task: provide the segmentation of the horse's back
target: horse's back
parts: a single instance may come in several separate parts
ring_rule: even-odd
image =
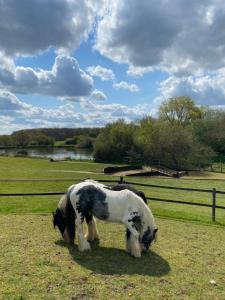
[[[129,210],[138,210],[139,202],[143,202],[142,199],[129,190],[114,191],[110,190],[105,187],[94,182],[87,181],[76,184],[73,188],[70,195],[72,204],[75,209],[85,214],[91,213],[98,218],[104,220],[108,220],[114,222],[122,222],[123,218],[127,215]]]

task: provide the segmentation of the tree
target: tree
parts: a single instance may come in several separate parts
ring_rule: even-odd
[[[1,135],[0,138],[0,147],[8,147],[13,146],[13,142],[11,136],[7,135]]]
[[[203,116],[201,120],[196,120],[192,125],[195,134],[200,142],[205,144],[212,148],[213,150],[219,154],[225,154],[225,112],[220,110],[210,109],[206,109]]]
[[[199,142],[192,132],[191,128],[186,128],[180,125],[173,125],[158,121],[149,119],[141,121],[142,126],[139,127],[135,137],[135,141],[142,150],[144,163],[151,165],[160,161],[161,164],[170,168],[177,169],[189,169],[197,167],[201,167],[209,162],[213,155],[213,151],[208,147]]]
[[[77,144],[76,144],[78,148],[89,149],[91,149],[93,146],[92,138],[88,137],[90,136],[83,135],[81,135],[77,137]]]
[[[16,146],[20,147],[24,147],[28,146],[31,141],[31,137],[29,133],[25,131],[20,131],[13,133],[12,136],[14,142]]]
[[[188,124],[192,121],[201,118],[203,113],[202,109],[196,106],[194,100],[188,97],[184,96],[179,96],[181,97],[175,97],[171,98],[167,101],[164,101],[161,105],[159,109],[159,116],[161,120],[169,122],[172,125],[180,125],[184,126]]]
[[[35,137],[34,141],[36,145],[41,146],[52,146],[50,147],[54,146],[54,142],[55,142],[54,138],[47,136],[43,134],[39,134],[36,136]]]
[[[126,124],[124,120],[118,120],[117,122],[109,124],[103,129],[97,138],[94,144],[94,157],[96,161],[103,161],[122,162],[126,161],[133,144],[133,138],[135,130],[135,126],[132,124]]]

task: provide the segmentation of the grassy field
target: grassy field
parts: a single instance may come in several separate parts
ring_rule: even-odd
[[[95,163],[91,162],[79,162],[74,161],[70,162],[52,162],[42,159],[14,158],[0,157],[0,193],[50,192],[64,192],[69,186],[78,180],[86,178],[101,179],[119,179],[116,177],[103,175],[102,171],[106,164]],[[208,189],[217,188],[215,189],[225,191],[225,178],[221,174],[209,173],[193,173],[188,177],[177,179],[153,177],[138,178],[132,177],[126,177],[126,180],[134,182],[171,186]],[[0,213],[49,213],[54,210],[58,202],[59,196],[43,197],[33,197],[0,197]],[[202,207],[166,203],[151,201],[150,205],[155,215],[165,217],[190,220],[211,223],[211,209]],[[153,188],[141,188],[147,196],[154,197],[195,202],[202,202],[211,204],[213,196],[209,193],[205,193],[182,191]],[[217,214],[216,219],[218,224],[225,225],[225,211],[217,210]],[[225,205],[225,195],[217,195],[217,205]],[[12,179],[18,179],[21,181],[12,181]]]
[[[2,215],[0,219],[1,235],[0,260],[0,299],[16,299],[177,299],[225,299],[225,271],[223,263],[225,259],[225,249],[224,228],[164,219],[157,219],[160,234],[157,243],[153,245],[151,250],[139,259],[132,258],[124,250],[124,229],[121,225],[98,222],[101,238],[100,245],[94,244],[91,252],[79,253],[76,247],[67,247],[61,240],[57,231],[52,229],[51,216],[31,215]]]
[[[149,252],[145,254],[139,259],[132,258],[124,250],[124,229],[122,225],[98,222],[101,239],[100,245],[93,243],[91,252],[79,253],[76,247],[67,247],[62,241],[57,230],[53,230],[50,213],[55,210],[60,196],[36,197],[0,197],[0,299],[107,299],[214,299],[225,300],[225,271],[223,263],[225,259],[225,226],[225,211],[218,212],[216,225],[211,222],[211,210],[206,208],[150,201],[149,204],[155,216],[159,230],[159,239]],[[0,157],[0,193],[57,192],[64,192],[68,186],[80,179],[86,178],[115,180],[115,177],[102,175],[102,170],[107,165],[90,162],[50,162],[44,159],[12,158]],[[161,185],[198,188],[225,190],[225,179],[216,173],[194,173],[187,177],[180,179],[158,178],[125,178],[131,181]],[[159,189],[155,188],[143,188],[147,196],[183,200],[211,203],[211,194]],[[218,204],[225,205],[225,197],[218,197]]]

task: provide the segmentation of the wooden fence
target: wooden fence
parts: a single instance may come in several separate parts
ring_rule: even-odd
[[[147,197],[146,196],[147,200],[179,204],[184,205],[188,205],[206,207],[211,208],[212,221],[215,222],[216,220],[216,209],[220,209],[225,210],[225,206],[217,205],[216,201],[217,199],[217,194],[221,194],[225,195],[225,191],[220,191],[215,188],[209,189],[203,189],[189,188],[177,187],[158,185],[150,184],[146,184],[129,181],[124,180],[124,178],[120,176],[119,180],[98,180],[99,182],[108,183],[122,183],[143,187],[149,187],[162,189],[186,191],[195,192],[207,193],[211,195],[211,204],[196,202],[184,201],[180,200],[166,199],[151,197]],[[61,195],[65,193],[65,191],[61,192],[53,192],[31,193],[14,193],[10,194],[6,193],[2,193],[1,192],[0,197],[5,197],[28,196],[46,196]],[[76,179],[78,182],[83,180],[85,179]],[[64,179],[60,180],[64,182]],[[51,180],[54,181],[56,180]]]

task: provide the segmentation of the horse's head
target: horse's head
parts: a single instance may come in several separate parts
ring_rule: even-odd
[[[65,242],[69,242],[67,233],[66,229],[67,225],[66,219],[62,211],[61,211],[58,207],[54,213],[53,211],[53,224],[54,228],[57,226]]]
[[[75,220],[75,216],[74,211],[70,202],[67,198],[65,194],[61,199],[59,203],[59,207],[53,213],[53,226],[58,228],[65,242],[67,243],[74,244],[75,232],[74,224]]]
[[[152,232],[149,226],[147,229],[143,231],[143,235],[142,235],[140,240],[141,246],[143,251],[147,251],[149,248],[157,238],[157,234],[158,228],[155,228]]]

